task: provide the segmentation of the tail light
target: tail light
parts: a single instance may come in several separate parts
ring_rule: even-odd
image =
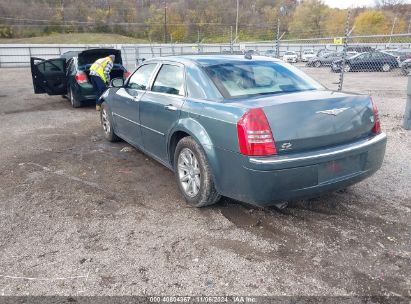
[[[237,129],[239,144],[240,153],[249,156],[264,156],[277,154],[275,143],[268,121],[265,114],[261,108],[255,108],[257,109],[252,109],[245,113],[237,123]]]
[[[123,79],[126,79],[132,74],[128,71],[124,71],[123,77],[125,78]]]
[[[78,84],[88,83],[86,82],[88,82],[88,78],[85,72],[77,72],[75,76],[75,79]]]
[[[378,109],[375,102],[373,98],[371,97],[372,106],[373,110],[374,118],[374,125],[371,131],[376,134],[382,133],[381,132],[381,128],[379,116],[378,111]]]

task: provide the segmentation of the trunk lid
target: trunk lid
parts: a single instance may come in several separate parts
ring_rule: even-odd
[[[346,143],[369,136],[374,124],[374,117],[370,96],[348,94],[330,91],[305,91],[300,92],[254,98],[238,103],[245,107],[255,108],[262,108],[265,113],[273,134],[276,143],[276,147],[279,154],[295,152],[328,147]]]
[[[91,49],[83,51],[82,52],[78,54],[78,64],[79,66],[83,66],[94,63],[97,59],[109,56],[110,55],[115,55],[115,59],[114,64],[118,64],[121,65],[123,64],[121,56],[121,51],[116,49],[106,49],[103,48],[99,49]]]

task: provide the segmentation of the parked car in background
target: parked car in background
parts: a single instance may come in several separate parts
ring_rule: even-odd
[[[398,62],[400,63],[407,59],[411,59],[411,49],[399,49],[397,52],[396,56],[395,56]]]
[[[310,59],[309,60],[306,65],[310,67],[312,66],[314,67],[331,66],[332,62],[341,58],[342,57],[342,53],[338,52],[334,52],[328,53],[322,52],[322,54],[318,56],[313,57]]]
[[[303,62],[307,62],[312,58],[316,56],[316,52],[312,49],[306,49],[305,51],[304,49],[301,55],[301,59]]]
[[[124,82],[123,78],[112,79],[111,86],[102,96],[101,124],[106,140],[113,141],[123,139],[174,171],[176,182],[187,203],[196,207],[211,205],[219,200],[221,195],[256,205],[272,205],[279,201],[302,197],[310,197],[352,185],[371,175],[381,167],[385,151],[386,135],[381,130],[376,106],[371,96],[329,91],[298,69],[280,60],[261,56],[201,55],[187,55],[156,58],[147,60]]]
[[[260,54],[258,50],[252,49],[245,49],[243,52],[243,54],[247,54],[253,56],[258,55]]]
[[[384,50],[381,50],[379,51],[390,55],[395,57],[398,56],[398,50],[396,49],[388,49]]]
[[[277,54],[277,51],[273,49],[268,49],[270,50],[266,50],[263,54],[265,56],[269,57],[276,58]]]
[[[363,53],[366,52],[372,52],[376,51],[375,49],[369,46],[348,46],[347,48],[347,52]]]
[[[395,57],[386,53],[382,52],[364,52],[356,55],[346,60],[345,68],[345,72],[356,71],[379,71],[388,72],[395,68],[400,67]],[[333,62],[331,69],[335,72],[341,71],[343,61],[341,59]]]
[[[74,108],[81,107],[87,101],[95,100],[95,94],[94,89],[88,78],[90,67],[97,59],[111,55],[115,55],[115,59],[114,66],[110,74],[111,78],[123,77],[125,79],[128,77],[129,73],[122,63],[121,51],[114,49],[102,49],[89,49],[82,52],[72,51],[62,54],[60,58],[46,60],[34,57],[31,58],[31,68],[34,90],[36,94],[41,94],[46,93],[49,95],[66,95]]]
[[[294,63],[298,62],[298,56],[296,52],[292,51],[287,51],[283,56],[283,61],[288,62]]]
[[[360,53],[353,51],[347,51],[346,56],[346,58],[350,58]]]
[[[401,71],[403,75],[408,75],[411,71],[411,59],[407,59],[403,61],[400,65]]]

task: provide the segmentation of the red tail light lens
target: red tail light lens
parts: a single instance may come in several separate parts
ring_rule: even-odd
[[[374,117],[374,125],[372,129],[372,132],[376,134],[382,133],[381,132],[381,127],[379,118],[378,109],[375,102],[373,98],[371,96],[371,101],[373,109]]]
[[[78,84],[88,83],[86,82],[88,82],[88,78],[86,74],[87,73],[81,72],[77,72],[75,76],[75,79]]]
[[[251,109],[241,117],[237,124],[237,129],[239,144],[240,153],[249,156],[264,156],[277,154],[275,143],[268,121],[265,114],[261,108]]]
[[[126,71],[125,70],[123,75],[124,79],[126,79],[132,74],[130,72]]]

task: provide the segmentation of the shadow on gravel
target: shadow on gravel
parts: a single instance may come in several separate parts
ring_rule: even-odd
[[[67,100],[62,98],[62,99],[47,103],[31,107],[25,107],[21,109],[12,110],[8,111],[5,111],[0,114],[4,115],[14,114],[25,113],[36,112],[45,111],[62,110],[72,109],[71,105],[70,104]],[[79,109],[86,109],[94,107],[94,105],[93,101],[88,101],[90,102],[85,102],[83,107]],[[76,110],[78,109],[74,109],[72,110]]]

